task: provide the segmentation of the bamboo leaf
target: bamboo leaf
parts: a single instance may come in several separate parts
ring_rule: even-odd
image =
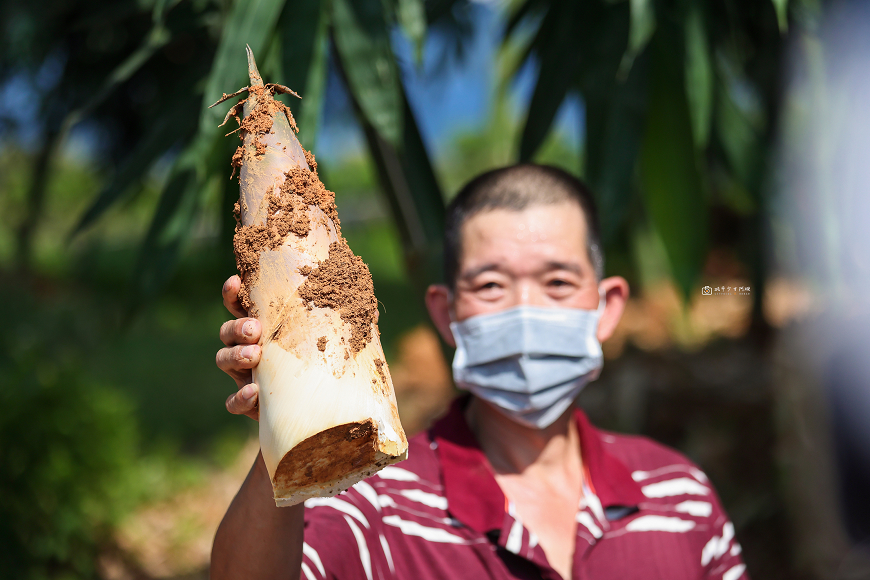
[[[673,58],[674,50],[673,36],[658,35],[654,40],[654,50],[649,89],[647,119],[641,153],[641,171],[646,209],[650,222],[664,244],[673,276],[687,298],[699,277],[706,250],[706,233],[707,209],[697,165],[690,117],[683,79],[683,72],[677,60]]]
[[[180,102],[157,118],[146,134],[121,164],[108,184],[100,192],[82,216],[70,236],[76,235],[92,224],[125,195],[135,183],[141,181],[153,165],[174,143],[187,139],[192,133],[195,127],[199,103],[198,99],[190,99],[187,104]]]
[[[425,9],[422,0],[397,0],[397,20],[414,47],[415,60],[419,66],[422,62],[423,49],[426,33],[426,18]]]
[[[627,42],[628,26],[627,5],[607,5],[600,2],[558,3],[546,14],[530,47],[530,51],[540,63],[540,71],[530,104],[520,148],[520,160],[531,159],[549,131],[556,114],[567,93],[573,88],[580,89],[584,100],[607,99],[614,87],[618,66]],[[590,143],[587,139],[586,150],[600,147],[600,142]]]
[[[234,91],[247,84],[246,79],[247,64],[245,50],[246,43],[250,46],[255,55],[264,51],[271,37],[284,4],[284,0],[239,0],[234,3],[225,23],[223,33],[217,48],[210,74],[205,86],[200,124],[200,129],[208,134],[215,134],[223,116],[218,109],[208,109],[223,93]]]
[[[609,95],[586,98],[586,175],[598,202],[602,241],[606,247],[614,244],[621,232],[634,198],[635,171],[643,137],[646,117],[646,91],[648,60],[643,54],[633,65],[625,81],[616,85]]]
[[[788,0],[771,0],[776,12],[778,24],[780,32],[784,34],[788,31]]]
[[[297,91],[304,99],[307,95],[307,82],[312,61],[315,56],[317,39],[323,19],[323,3],[319,0],[296,0],[285,5],[278,22],[278,30],[281,41],[282,78],[276,81]],[[305,102],[295,101],[292,108],[304,108]]]
[[[287,5],[279,23],[279,29],[284,40],[283,47],[283,75],[287,85],[296,89],[303,98],[290,103],[300,128],[299,138],[302,146],[309,150],[313,149],[318,130],[323,102],[328,64],[328,34],[329,16],[328,3],[317,0],[306,0],[302,2]]]
[[[399,76],[390,42],[388,27],[380,0],[333,0],[333,12],[334,42],[348,81],[348,87],[358,102],[362,113],[382,138],[395,147],[400,147],[402,133],[403,111]]]
[[[514,33],[519,25],[531,17],[540,12],[546,11],[547,6],[547,2],[543,0],[523,0],[510,16],[505,27],[504,36],[506,38]]]
[[[426,148],[407,97],[403,91],[404,115],[404,130],[402,156],[402,165],[409,182],[409,193],[418,212],[426,240],[425,242],[429,248],[440,248],[444,228],[445,210],[443,194],[434,172],[429,154]]]
[[[152,19],[155,24],[164,22],[166,14],[176,5],[181,1],[179,0],[156,0],[152,10]]]
[[[202,165],[207,156],[207,143],[205,137],[199,137],[177,159],[161,194],[159,202],[140,250],[134,275],[134,285],[131,304],[132,309],[139,309],[143,302],[157,294],[171,278],[184,244],[189,239],[193,223],[198,215],[202,200],[201,183]]]
[[[68,114],[63,125],[63,132],[66,132],[97,107],[120,85],[126,81],[136,72],[160,49],[168,43],[171,37],[170,32],[159,22],[151,29],[141,45],[115,68],[104,83],[84,105]]]
[[[572,78],[566,74],[562,76],[555,70],[556,66],[542,66],[541,74],[530,102],[526,122],[523,129],[520,146],[520,162],[530,161],[548,135],[560,106],[564,102],[572,83]]]
[[[702,150],[707,146],[710,133],[713,96],[713,77],[712,66],[701,9],[697,4],[693,4],[690,8],[684,24],[684,32],[686,52],[685,63],[685,78],[686,94],[688,101],[691,118],[695,146]]]
[[[529,161],[543,142],[549,132],[556,115],[569,90],[576,81],[576,77],[580,71],[583,52],[582,33],[577,28],[579,10],[573,2],[552,7],[544,19],[532,44],[535,49],[540,66],[539,74],[529,106],[520,144],[520,161]]]
[[[646,46],[655,30],[656,25],[655,12],[652,0],[630,0],[630,21],[628,46],[623,56],[618,73],[621,79],[626,77],[636,57]]]
[[[403,91],[404,116],[402,148],[398,149],[381,137],[368,120],[362,116],[361,123],[364,134],[377,169],[380,181],[401,237],[405,251],[406,264],[413,282],[421,289],[439,281],[441,240],[444,226],[445,212],[443,197],[428,154],[406,96]],[[354,106],[359,114],[360,105],[351,94]]]
[[[430,23],[438,21],[443,17],[449,17],[451,12],[458,6],[463,7],[468,4],[469,0],[426,0],[424,3],[426,21]]]
[[[721,83],[718,95],[716,124],[718,137],[732,171],[737,178],[746,189],[755,193],[759,192],[762,173],[762,164],[763,154],[760,135],[744,111],[739,108],[730,94],[730,83],[726,82]]]
[[[326,87],[328,64],[328,25],[324,17],[316,42],[316,51],[309,69],[309,75],[306,84],[306,102],[302,109],[299,119],[300,126],[305,127],[305,133],[300,135],[300,143],[309,150],[314,150],[316,137],[320,126],[324,98]]]

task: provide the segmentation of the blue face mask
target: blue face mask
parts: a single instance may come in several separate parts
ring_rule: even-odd
[[[453,377],[458,386],[491,403],[506,415],[526,426],[544,428],[553,423],[570,405],[586,384],[598,377],[603,363],[601,346],[596,337],[599,319],[604,307],[603,295],[598,308],[594,310],[521,306],[490,314],[478,315],[450,325],[457,347],[453,362]]]

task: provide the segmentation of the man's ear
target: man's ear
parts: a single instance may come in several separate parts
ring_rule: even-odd
[[[451,319],[450,320],[451,293],[449,289],[446,285],[432,285],[427,288],[425,300],[427,308],[431,319],[436,328],[445,342],[452,347],[456,346],[450,327]]]
[[[598,341],[602,343],[612,336],[623,313],[629,296],[629,286],[627,282],[624,278],[617,276],[602,279],[599,287],[605,292],[605,307],[600,319],[597,334]]]

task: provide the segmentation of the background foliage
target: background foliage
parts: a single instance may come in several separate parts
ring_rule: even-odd
[[[303,146],[313,147],[329,73],[338,74],[360,123],[392,216],[400,234],[409,271],[419,284],[436,279],[444,193],[403,86],[402,69],[420,64],[427,30],[432,26],[453,37],[458,54],[467,33],[467,1],[373,0],[358,2],[342,0],[195,2],[159,0],[105,4],[56,1],[47,11],[27,4],[8,3],[0,75],[28,78],[34,88],[41,126],[31,128],[40,144],[25,217],[18,228],[18,260],[25,265],[58,144],[78,122],[91,123],[100,133],[100,159],[113,168],[112,176],[81,217],[76,232],[87,228],[110,208],[141,192],[144,180],[158,162],[169,166],[140,254],[137,290],[149,297],[167,282],[196,218],[211,197],[227,207],[235,196],[234,186],[222,177],[231,143],[217,128],[222,112],[205,106],[245,82],[242,46],[248,42],[260,59],[262,74],[292,86],[305,98],[292,104],[301,125]],[[538,70],[519,142],[518,160],[534,159],[566,98],[579,94],[584,106],[582,168],[601,202],[606,244],[611,253],[632,254],[625,242],[646,234],[654,237],[666,256],[670,273],[686,295],[697,282],[710,245],[723,244],[739,249],[759,290],[764,281],[763,262],[754,250],[762,241],[767,159],[776,128],[782,81],[782,54],[789,23],[787,2],[656,0],[566,2],[514,1],[503,7],[507,79],[528,65]],[[817,7],[808,0],[792,3],[793,24],[812,27]],[[403,62],[392,48],[398,34],[412,45],[411,62]],[[17,115],[7,110],[5,122],[14,124]]]
[[[443,74],[467,56],[476,5],[466,0],[158,0],[1,2],[0,89],[8,106],[0,110],[0,285],[14,320],[0,339],[0,522],[0,557],[24,578],[94,578],[98,554],[118,549],[110,532],[137,504],[172,495],[233,455],[251,428],[228,417],[214,392],[227,382],[212,364],[214,331],[225,317],[214,291],[234,269],[230,247],[237,184],[227,179],[235,139],[217,128],[225,111],[205,107],[245,83],[244,43],[253,48],[265,79],[289,85],[304,97],[290,100],[304,146],[314,150],[327,111],[358,127],[364,144],[363,154],[321,164],[325,184],[337,192],[345,236],[372,269],[379,298],[388,312],[380,320],[388,357],[393,357],[398,337],[424,319],[421,303],[407,298],[438,277],[444,202],[471,176],[501,164],[529,160],[556,163],[583,175],[599,199],[609,274],[622,274],[638,289],[672,279],[686,300],[725,259],[754,288],[749,339],[759,349],[769,334],[763,303],[771,265],[764,245],[771,235],[771,167],[780,130],[787,46],[812,46],[828,5],[808,0],[514,0],[497,5],[501,41],[489,118],[476,129],[457,133],[446,147],[436,148],[421,131],[426,114],[408,93],[408,77]],[[779,502],[760,499],[757,506],[743,504],[746,522],[782,522]],[[560,114],[571,103],[581,102],[577,147],[556,130]],[[652,417],[648,431],[676,446],[683,440],[671,423]],[[774,411],[766,400],[747,414],[769,438]],[[529,97],[517,106],[513,90],[529,77]],[[439,55],[425,54],[428,37],[443,38]],[[745,412],[746,402],[728,399],[727,408]],[[772,460],[764,466],[765,483],[775,477]],[[615,419],[622,426],[639,430],[637,421]],[[664,417],[675,402],[662,394]]]

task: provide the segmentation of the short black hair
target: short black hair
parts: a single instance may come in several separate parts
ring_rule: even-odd
[[[465,185],[450,203],[446,211],[444,246],[444,275],[446,284],[454,291],[459,273],[459,256],[461,252],[461,229],[466,220],[480,212],[501,209],[520,211],[530,206],[551,204],[572,201],[580,206],[587,225],[587,250],[598,281],[603,277],[604,259],[600,239],[600,229],[596,205],[592,195],[584,183],[566,171],[553,166],[525,163],[496,169],[483,173]]]

